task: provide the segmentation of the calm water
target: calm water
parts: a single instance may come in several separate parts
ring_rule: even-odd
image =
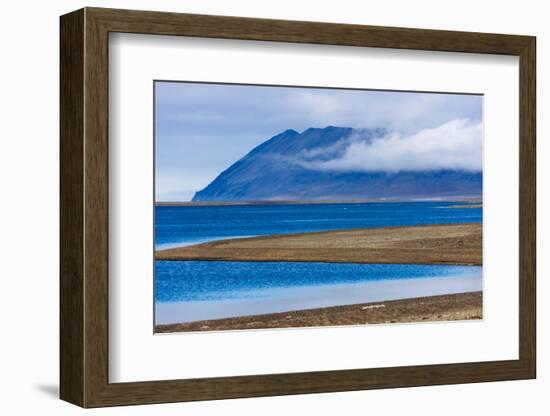
[[[172,262],[175,267],[170,267],[169,262],[158,262],[157,301],[155,308],[155,320],[157,324],[172,323],[279,312],[331,306],[372,302],[482,290],[481,267],[396,265],[368,265],[308,263],[238,263],[210,262]]]
[[[278,262],[164,261],[155,261],[156,323],[182,322],[337,305],[480,290],[482,286],[481,267],[463,266]],[[156,249],[226,238],[343,229],[406,225],[478,222],[482,221],[482,210],[477,208],[451,209],[447,207],[458,203],[444,202],[416,202],[408,203],[326,204],[171,207],[156,207]]]
[[[482,267],[462,266],[429,265],[377,264],[359,264],[296,262],[248,262],[196,261],[156,261],[156,297],[159,302],[194,301],[207,301],[237,299],[265,299],[280,295],[271,289],[284,288],[297,288],[364,283],[376,281],[427,278],[451,278],[480,275]]]
[[[156,207],[156,245],[158,249],[226,238],[343,229],[426,224],[436,224],[470,222],[480,222],[482,218],[482,208],[455,209],[446,207],[461,204],[453,202],[408,202],[402,203],[321,204],[250,205],[246,206],[162,206]]]

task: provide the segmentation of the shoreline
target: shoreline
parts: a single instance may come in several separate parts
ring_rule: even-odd
[[[483,200],[479,197],[457,196],[447,198],[421,199],[393,199],[363,198],[344,200],[253,200],[231,201],[161,201],[155,202],[155,206],[235,206],[258,205],[280,205],[321,204],[353,204],[376,203],[412,203],[435,202],[460,202],[470,204],[480,204]]]
[[[468,209],[479,208],[483,208],[482,204],[480,203],[467,203],[469,204],[457,205],[452,205],[447,207],[447,208],[456,209]]]
[[[421,277],[417,278],[360,280],[355,282],[344,283],[336,282],[319,285],[280,286],[253,290],[252,296],[245,290],[241,296],[201,299],[185,299],[162,302],[155,302],[155,321],[157,325],[182,323],[269,314],[284,312],[340,306],[427,297],[479,291],[483,289],[482,272],[478,266],[437,266],[441,267],[457,267],[470,270],[462,270],[457,274]]]
[[[363,303],[350,305],[334,306],[299,310],[228,318],[195,321],[184,323],[156,325],[154,329],[155,333],[191,332],[202,331],[221,331],[251,329],[289,328],[352,325],[449,321],[478,320],[483,319],[483,312],[482,308],[483,298],[481,291],[462,293]]]
[[[257,261],[350,263],[413,264],[482,265],[482,223],[460,223],[451,224],[369,228],[287,234],[242,238],[225,239],[155,251],[155,260],[188,261]]]

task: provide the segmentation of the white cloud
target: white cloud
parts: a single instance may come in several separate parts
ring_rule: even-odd
[[[384,171],[389,172],[450,169],[457,170],[480,171],[482,167],[482,123],[471,123],[468,119],[458,119],[443,124],[437,127],[423,130],[411,135],[391,134],[375,140],[364,140],[358,135],[345,139],[345,150],[335,158],[312,160],[308,157],[302,158],[295,162],[302,166],[313,170],[346,172],[359,171]]]

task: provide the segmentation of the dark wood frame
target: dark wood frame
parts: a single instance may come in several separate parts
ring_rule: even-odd
[[[84,8],[61,17],[61,80],[60,103],[61,152],[60,331],[60,395],[63,400],[85,407],[91,407],[342,391],[536,378],[536,298],[535,277],[536,221],[535,116],[536,96],[535,83],[536,41],[534,37],[522,36],[276,20],[91,8]],[[519,56],[520,74],[520,139],[518,145],[520,156],[520,188],[519,347],[519,360],[280,374],[126,383],[109,383],[108,375],[108,37],[109,32],[117,32],[340,45],[510,55]]]

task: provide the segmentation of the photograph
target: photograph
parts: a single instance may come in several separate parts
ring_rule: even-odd
[[[25,134],[25,140],[7,140],[22,147],[25,164],[4,151],[15,164],[6,177],[16,186],[6,207],[24,213],[21,220],[5,215],[17,235],[9,240],[16,266],[8,279],[23,286],[6,299],[7,322],[33,336],[22,343],[42,346],[35,366],[16,359],[8,375],[35,385],[12,394],[13,404],[57,402],[56,408],[78,413],[81,408],[128,408],[194,406],[193,411],[220,405],[222,414],[242,413],[242,403],[251,403],[251,414],[265,413],[265,403],[288,402],[292,413],[341,410],[340,396],[369,401],[369,409],[415,414],[434,415],[447,403],[481,403],[486,414],[515,407],[538,409],[548,383],[540,383],[540,301],[541,220],[540,154],[537,150],[537,101],[540,97],[541,46],[550,26],[529,6],[501,11],[496,25],[493,6],[479,12],[473,24],[471,10],[409,7],[375,5],[373,13],[339,4],[330,11],[293,4],[289,10],[260,7],[197,8],[144,7],[134,10],[70,5],[40,14],[42,33],[11,30],[39,49],[12,42],[17,56],[34,69],[41,56],[59,56],[50,69],[36,71],[35,83],[7,83],[15,89],[11,107],[23,109],[12,136]],[[33,100],[53,96],[59,105],[41,105],[36,122],[29,123],[28,97],[19,86],[31,86]],[[27,235],[54,240],[29,261]],[[39,166],[47,154],[44,145],[52,151],[50,174]],[[28,173],[28,184],[16,184],[19,170]],[[58,284],[43,277],[49,266]],[[17,277],[23,272],[37,277],[36,282]],[[56,186],[39,183],[49,175]],[[354,402],[345,408],[365,409]],[[464,405],[456,414],[472,412]]]
[[[483,319],[483,95],[445,92],[399,91],[287,85],[264,85],[154,80],[154,334],[407,323],[419,324],[454,321],[478,321]]]

